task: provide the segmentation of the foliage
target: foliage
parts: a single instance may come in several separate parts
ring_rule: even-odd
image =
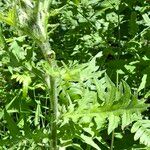
[[[134,1],[110,0],[68,0],[64,1],[48,0],[41,1],[27,0],[9,0],[0,2],[0,22],[0,105],[0,149],[52,149],[51,140],[53,136],[51,128],[53,121],[52,93],[55,91],[51,83],[51,79],[55,79],[56,83],[58,103],[58,116],[55,121],[57,130],[57,144],[60,150],[69,149],[89,150],[90,149],[117,149],[149,149],[150,145],[149,101],[150,92],[149,91],[150,82],[149,59],[149,41],[150,29],[149,6],[149,1],[133,0]],[[57,65],[51,66],[51,55],[55,59],[54,53],[55,51]],[[111,133],[114,138],[114,142],[112,145],[112,140]],[[50,3],[50,8],[47,7]]]

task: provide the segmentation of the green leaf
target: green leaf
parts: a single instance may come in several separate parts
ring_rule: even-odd
[[[105,95],[106,95],[105,98],[105,106],[108,107],[112,106],[113,104],[116,100],[116,91],[117,89],[114,84],[110,79],[106,73],[105,77],[106,85],[107,89],[106,87],[107,91]]]
[[[16,40],[14,40],[11,44],[10,49],[10,53],[11,53],[15,56],[18,61],[21,60],[25,59],[25,50],[24,52],[23,48],[21,48],[18,44]]]
[[[120,119],[120,117],[118,116],[116,116],[112,113],[111,113],[108,118],[109,122],[108,127],[108,134],[110,134],[116,127],[117,129]]]
[[[98,91],[98,96],[100,99],[101,100],[104,102],[105,102],[104,89],[102,89],[102,85],[99,81],[98,79],[94,78],[94,84],[96,85],[97,93]]]
[[[23,96],[24,98],[27,97],[29,86],[31,82],[31,78],[28,74],[27,76],[24,76],[23,85]]]
[[[129,85],[124,81],[123,80],[123,85],[124,91],[122,99],[123,101],[123,106],[125,107],[129,105],[131,101],[131,91]]]
[[[4,48],[6,43],[5,39],[2,32],[2,27],[0,25],[0,46]]]
[[[139,128],[137,132],[136,132],[134,136],[134,140],[138,140],[142,135],[144,133],[144,129],[143,131],[142,128],[143,127]]]
[[[16,122],[14,121],[8,113],[6,109],[4,109],[4,115],[7,122],[8,128],[10,132],[10,135],[15,138],[17,135],[20,135],[20,132]]]
[[[13,24],[12,20],[9,20],[11,19],[4,16],[4,15],[0,13],[0,21],[1,21],[9,25],[13,25]]]
[[[18,94],[6,105],[5,106],[6,111],[10,108],[15,101],[16,99],[17,101],[17,99],[20,94],[20,92],[18,92]],[[3,109],[0,113],[0,121],[4,115],[4,111]]]
[[[150,26],[150,19],[148,15],[148,13],[147,15],[146,13],[142,15],[143,18],[147,26]]]
[[[134,71],[136,67],[132,65],[124,65],[124,66],[129,72],[130,73],[134,73]]]
[[[138,120],[138,121],[134,123],[131,129],[131,132],[134,133],[135,133],[134,138],[134,140],[136,140],[140,139],[140,143],[143,144],[144,144],[149,147],[150,145],[150,120]]]
[[[99,146],[93,141],[92,137],[89,137],[83,134],[81,134],[81,138],[85,141],[84,142],[91,146],[97,150],[101,150]]]
[[[34,125],[37,126],[39,124],[41,112],[41,106],[40,101],[36,101],[37,103],[37,107],[35,112]]]
[[[142,81],[138,89],[138,93],[139,92],[143,89],[145,88],[147,78],[147,74],[144,74],[142,78]]]
[[[26,73],[22,75],[18,74],[13,74],[11,78],[12,79],[17,79],[15,80],[21,84],[21,82],[23,86],[22,87],[23,93],[23,97],[24,99],[27,95],[30,83],[31,83],[31,78],[29,74],[27,73]]]
[[[13,7],[13,8],[9,10],[8,15],[9,16],[5,16],[5,14],[0,13],[0,21],[1,21],[9,25],[14,26],[16,25],[16,6]]]
[[[128,125],[131,123],[131,116],[129,112],[124,112],[122,116],[122,130]]]

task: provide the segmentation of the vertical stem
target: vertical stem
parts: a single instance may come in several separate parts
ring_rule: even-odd
[[[110,150],[113,150],[114,144],[114,137],[115,131],[113,129],[111,141],[111,146]]]
[[[18,18],[17,19],[18,21],[17,26],[18,24],[17,29],[18,29],[24,32],[24,34],[25,34],[31,37],[37,44],[40,47],[45,59],[49,64],[51,68],[52,68],[56,67],[55,54],[55,53],[51,48],[50,44],[48,40],[47,27],[48,23],[49,11],[50,4],[52,3],[52,0],[37,0],[35,3],[35,8],[34,6],[33,10],[34,11],[30,10],[28,15],[27,13],[28,18],[24,26],[22,26],[22,24]],[[51,146],[50,150],[57,150],[57,121],[57,91],[56,78],[53,76],[48,75],[50,74],[45,73],[45,81],[47,85],[47,89],[49,96],[50,103],[50,107],[49,109],[51,121],[50,123],[51,133],[50,138]],[[31,27],[30,22],[34,22],[34,26],[33,27],[33,23]],[[28,11],[28,8],[27,8],[23,11]],[[18,17],[18,14],[16,17]],[[17,9],[16,12],[17,14]]]
[[[50,123],[51,133],[50,138],[51,148],[49,149],[53,150],[57,150],[57,112],[58,108],[57,103],[58,103],[57,96],[57,92],[56,77],[51,76],[46,74],[47,75],[45,75],[47,79],[46,80],[48,93],[49,93],[50,104],[50,108],[49,109],[51,121]],[[47,61],[52,68],[56,67],[55,56],[55,54],[51,49],[49,42],[48,41],[39,46],[41,47],[41,48],[46,61]]]
[[[51,109],[52,110],[51,115],[51,140],[52,150],[57,150],[57,121],[56,123],[57,119],[57,94],[56,79],[53,77],[51,77],[50,80],[51,80],[50,82],[51,88],[50,93]]]

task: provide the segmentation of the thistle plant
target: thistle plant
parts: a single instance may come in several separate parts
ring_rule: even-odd
[[[55,53],[51,48],[49,41],[48,32],[47,33],[49,14],[51,0],[46,0],[42,1],[40,0],[34,1],[26,0],[28,1],[20,0],[18,1],[13,1],[12,8],[13,9],[10,9],[9,15],[6,17],[1,14],[1,20],[2,20],[6,23],[14,27],[19,32],[24,35],[28,35],[40,48],[46,61],[48,62],[50,68],[55,68],[57,64],[56,65],[55,57]],[[47,88],[48,94],[49,92],[49,97],[50,105],[49,112],[51,120],[50,119],[51,125],[50,127],[51,131],[50,139],[51,141],[51,149],[56,150],[57,148],[57,122],[56,124],[57,118],[57,93],[56,86],[57,88],[56,82],[56,78],[46,73],[45,74],[45,80]]]
[[[55,53],[51,48],[47,32],[48,21],[49,13],[49,9],[51,1],[52,0],[48,0],[42,1],[38,0],[33,4],[29,1],[21,1],[21,3],[17,6],[19,6],[21,15],[18,12],[19,24],[20,29],[22,29],[24,33],[28,34],[30,37],[34,39],[34,40],[41,49],[45,59],[49,64],[51,68],[57,67],[56,66],[55,57]],[[51,133],[50,137],[51,141],[51,149],[56,150],[57,148],[57,102],[56,78],[47,74],[45,74],[45,76],[47,87],[47,91],[49,91],[50,109],[49,107],[51,122]]]
[[[61,42],[66,40],[70,44],[74,44],[70,39],[76,40],[77,44],[73,51],[71,57],[81,52],[83,58],[82,50],[84,51],[98,47],[98,53],[93,52],[93,57],[85,63],[80,64],[78,61],[72,61],[66,64],[68,57],[65,58],[66,62],[58,61],[56,56],[57,48],[52,50],[53,45],[51,45],[49,33],[53,32],[57,25],[49,31],[50,21],[50,17],[58,14],[61,9],[53,9],[51,6],[54,1],[50,0],[11,0],[12,3],[8,0],[9,6],[6,10],[8,13],[0,13],[0,21],[10,26],[13,33],[13,38],[3,37],[3,30],[0,30],[0,42],[2,51],[0,55],[7,52],[0,64],[4,68],[0,69],[0,73],[5,75],[1,77],[0,90],[0,98],[3,100],[2,107],[0,107],[0,120],[1,118],[0,128],[3,132],[0,132],[0,148],[5,149],[43,149],[58,150],[72,149],[85,150],[94,149],[98,150],[105,149],[119,149],[121,144],[117,144],[118,137],[121,139],[126,131],[131,131],[130,135],[132,135],[134,140],[139,140],[140,143],[132,141],[133,149],[139,147],[149,148],[150,144],[150,131],[149,120],[144,117],[143,113],[150,106],[145,103],[145,99],[139,99],[136,92],[123,80],[119,81],[119,74],[123,74],[123,71],[117,69],[117,80],[115,85],[110,78],[110,74],[106,75],[106,70],[101,69],[97,64],[99,60],[107,64],[108,58],[104,62],[106,55],[113,55],[112,50],[105,46],[108,39],[104,37],[108,28],[109,24],[105,19],[101,19],[105,11],[114,10],[115,6],[120,9],[121,2],[115,1],[111,3],[106,0],[102,4],[97,1],[90,1],[86,0],[82,1],[76,0],[72,1],[68,0],[66,2],[60,18],[61,22],[60,25],[65,32],[65,36]],[[123,19],[118,10],[117,16],[121,18],[117,20],[115,13],[110,13],[106,18],[111,21],[112,28],[114,20],[114,28],[120,30],[121,19]],[[147,75],[144,75],[137,92],[144,90],[146,83]],[[133,73],[134,69],[133,65],[138,62],[134,62],[130,65],[124,65]],[[102,43],[105,52],[99,52],[99,47]],[[81,27],[78,32],[83,31],[84,35],[76,33],[77,27]],[[73,48],[68,46],[62,53],[68,54],[67,50]],[[121,36],[119,31],[119,39],[115,40],[121,42]],[[92,7],[97,7],[95,13]],[[143,59],[148,60],[148,58],[142,56]],[[110,64],[116,66],[117,62]],[[58,8],[60,3],[56,1],[54,2],[58,4]],[[89,25],[83,26],[85,22]],[[132,26],[134,23],[131,17]],[[64,22],[68,24],[64,27]],[[18,44],[25,42],[21,46]],[[43,55],[38,57],[38,53]],[[6,93],[11,95],[6,97]],[[86,56],[91,55],[89,52]],[[75,32],[67,32],[71,30]],[[118,50],[122,50],[120,46]],[[3,88],[2,84],[6,85]],[[112,134],[112,139],[109,135]],[[99,12],[99,6],[101,9]]]

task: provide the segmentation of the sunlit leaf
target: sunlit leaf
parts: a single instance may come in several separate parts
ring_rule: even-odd
[[[141,84],[140,85],[138,89],[138,92],[145,88],[147,78],[147,74],[144,74],[142,78]]]

